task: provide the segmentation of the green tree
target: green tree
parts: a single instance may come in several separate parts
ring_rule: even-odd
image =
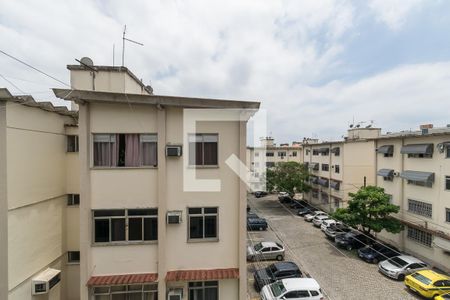
[[[403,230],[403,226],[400,221],[390,216],[391,214],[399,212],[400,208],[397,206],[390,203],[390,196],[384,192],[384,189],[376,186],[361,187],[356,193],[349,193],[351,198],[348,202],[348,208],[339,208],[333,215],[333,217],[352,227],[357,227],[367,234],[369,234],[373,231],[378,233],[384,229],[389,232],[394,233],[398,233]]]
[[[310,189],[310,185],[308,184],[309,174],[307,166],[303,164],[296,162],[282,162],[276,164],[274,168],[267,169],[266,174],[266,182],[267,190],[270,191],[276,189],[280,191],[288,192],[292,196],[296,193],[308,192]]]

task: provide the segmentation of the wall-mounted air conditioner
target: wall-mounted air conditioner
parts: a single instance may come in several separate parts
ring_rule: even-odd
[[[396,177],[400,176],[400,172],[395,172],[392,174]]]
[[[182,156],[182,146],[180,145],[167,145],[166,148],[166,156],[178,157]]]
[[[32,295],[36,295],[45,294],[49,292],[53,287],[59,283],[61,279],[60,275],[61,271],[55,269],[49,268],[42,272],[32,279]]]
[[[167,214],[167,224],[180,224],[182,221],[182,211],[168,211]]]
[[[167,299],[170,300],[182,300],[183,298],[183,289],[181,288],[177,289],[173,289],[168,292],[168,296]]]

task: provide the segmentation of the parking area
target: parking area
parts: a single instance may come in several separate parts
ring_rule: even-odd
[[[279,241],[283,244],[286,250],[286,259],[295,262],[303,272],[316,279],[322,288],[327,299],[334,300],[367,299],[393,299],[397,300],[422,299],[407,290],[402,282],[389,279],[378,272],[377,265],[364,262],[357,257],[357,252],[344,250],[335,247],[334,243],[326,239],[321,230],[304,221],[302,217],[296,216],[293,211],[281,205],[274,195],[256,199],[251,195],[248,202],[251,210],[267,220],[270,228],[266,231],[250,231],[247,236],[249,244],[256,243],[264,240]],[[248,263],[248,291],[249,299],[260,299],[258,294],[253,288],[253,271],[273,262],[268,262],[256,262]]]

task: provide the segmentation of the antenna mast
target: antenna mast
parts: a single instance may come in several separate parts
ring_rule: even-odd
[[[124,27],[122,39],[122,67],[124,67],[125,48],[125,41],[128,41],[141,46],[143,46],[145,45],[141,43],[127,38],[125,37],[126,35],[126,25],[124,25]]]

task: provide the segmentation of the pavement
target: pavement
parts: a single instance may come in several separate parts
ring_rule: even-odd
[[[424,299],[407,290],[403,282],[390,279],[379,273],[377,265],[364,262],[358,258],[356,250],[349,251],[338,248],[332,242],[327,239],[320,229],[315,227],[310,223],[304,221],[302,217],[296,216],[294,211],[279,203],[275,196],[271,195],[261,198],[255,198],[250,195],[248,201],[251,210],[267,220],[270,228],[266,231],[250,231],[247,235],[248,244],[256,243],[263,240],[278,241],[286,247],[286,261],[294,261],[305,275],[316,279],[320,285],[327,299],[333,300],[372,299],[395,300]],[[253,273],[255,269],[262,268],[274,262],[268,261],[266,262],[256,262],[248,263],[248,299],[260,299],[259,294],[253,289]]]

